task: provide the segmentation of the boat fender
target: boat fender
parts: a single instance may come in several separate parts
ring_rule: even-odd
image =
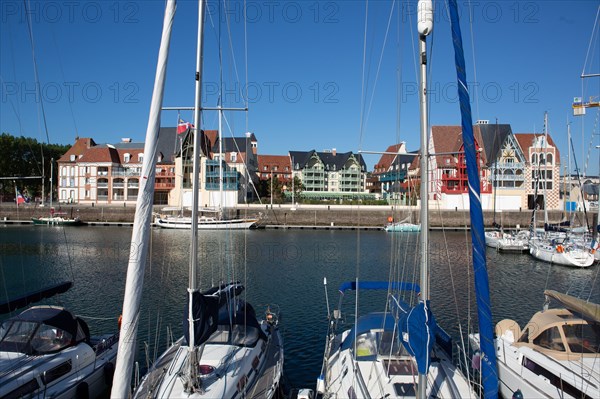
[[[557,245],[556,247],[556,251],[559,253],[563,253],[564,249],[562,245]]]
[[[391,223],[393,222],[393,217],[391,216],[389,217],[388,218],[388,222]]]
[[[82,382],[77,385],[75,394],[75,398],[78,399],[89,399],[89,392],[88,385],[86,382]]]
[[[118,330],[120,331],[122,323],[122,314],[121,314],[118,319]]]
[[[115,367],[113,363],[109,362],[105,364],[103,369],[104,373],[104,377],[106,385],[111,386],[113,382],[113,379],[115,371]]]
[[[518,390],[513,393],[512,399],[523,399],[523,395],[520,389],[516,389]]]

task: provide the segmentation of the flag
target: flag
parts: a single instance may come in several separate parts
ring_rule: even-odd
[[[17,204],[18,205],[19,205],[26,202],[26,200],[24,196],[19,192],[18,192],[16,200]]]
[[[178,134],[182,134],[186,132],[187,130],[192,128],[194,127],[193,124],[190,123],[183,120],[184,119],[179,119],[179,122],[177,128],[177,132]]]

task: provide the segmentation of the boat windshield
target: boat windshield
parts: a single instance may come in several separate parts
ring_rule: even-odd
[[[254,346],[259,337],[259,333],[258,328],[251,326],[237,325],[233,325],[231,329],[227,326],[219,326],[217,330],[211,336],[206,342],[208,344],[227,344],[239,346]]]
[[[394,338],[394,334],[388,331],[380,332],[369,331],[369,332],[359,335],[356,342],[356,360],[372,360],[374,356],[378,355],[383,356],[397,356],[400,354],[402,347],[399,343],[397,338]]]
[[[558,327],[554,326],[545,330],[540,334],[533,340],[533,344],[540,346],[541,348],[548,349],[556,351],[565,351],[565,348]]]
[[[575,353],[590,354],[600,354],[600,324],[595,323],[593,324],[572,324],[563,326],[563,331],[571,352]]]
[[[23,353],[28,355],[53,353],[69,346],[72,341],[72,335],[62,329],[35,322],[18,320],[8,320],[1,325],[0,332],[0,350],[2,351]]]

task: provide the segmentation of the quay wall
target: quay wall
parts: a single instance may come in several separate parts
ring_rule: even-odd
[[[417,207],[399,209],[388,206],[313,205],[300,204],[293,209],[289,204],[283,205],[244,205],[226,211],[229,217],[254,217],[261,215],[262,224],[276,226],[330,226],[383,227],[391,216],[396,222],[409,217],[415,222],[419,222],[419,211]],[[118,206],[61,205],[54,208],[70,217],[79,216],[83,222],[114,222],[129,223],[133,222],[135,210],[134,205]],[[429,223],[431,228],[463,228],[470,225],[468,210],[442,210],[433,208],[429,212]],[[22,205],[17,208],[14,204],[0,204],[0,221],[28,221],[33,217],[49,216],[49,208],[30,205]],[[506,228],[520,227],[525,228],[529,225],[531,218],[531,210],[496,212],[495,221]],[[550,223],[557,223],[564,217],[562,211],[548,211]],[[494,211],[484,211],[484,223],[486,227],[491,227],[494,221]],[[588,212],[587,216],[590,226],[596,226],[597,212]],[[575,216],[576,225],[584,225],[584,212],[578,212]],[[155,212],[159,213],[164,206],[155,206]],[[540,211],[538,226],[543,218]]]

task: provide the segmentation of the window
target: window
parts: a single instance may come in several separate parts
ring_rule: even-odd
[[[574,353],[593,353],[597,354],[600,353],[600,325],[586,324],[578,324],[574,325],[563,325],[563,332],[566,338],[570,351]]]
[[[237,162],[237,154],[236,152],[232,152],[230,155],[231,162]]]
[[[558,351],[565,351],[561,336],[558,327],[551,327],[544,331],[533,340],[533,344],[541,347],[547,349]]]
[[[127,153],[125,153],[123,157],[124,163],[126,163],[130,162],[131,156],[131,154]]]
[[[138,162],[141,163],[143,162],[144,155],[145,154],[141,153],[139,154],[138,155]]]
[[[552,165],[553,159],[553,158],[552,154],[547,154],[546,161],[546,163]]]
[[[533,155],[532,153],[531,163],[535,165],[536,164],[538,163],[538,158],[536,153],[534,153]]]

